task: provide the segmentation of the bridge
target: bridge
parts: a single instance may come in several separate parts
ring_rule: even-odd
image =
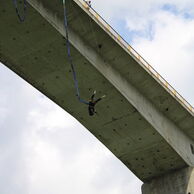
[[[98,115],[91,117],[88,114],[86,105],[81,103],[77,100],[71,69],[67,59],[66,42],[66,34],[64,26],[64,12],[62,0],[27,0],[29,4],[27,18],[22,24],[18,21],[12,1],[0,1],[0,61],[9,68],[69,113],[79,121],[140,179],[144,182],[142,189],[143,194],[194,194],[194,150],[194,108],[166,81],[127,43],[86,3],[81,0],[68,0],[66,3],[69,37],[71,45],[71,52],[76,68],[77,77],[79,84],[81,98],[87,100],[94,90],[97,90],[99,95],[106,94],[107,98],[98,104]]]

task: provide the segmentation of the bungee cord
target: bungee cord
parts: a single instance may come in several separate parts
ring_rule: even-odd
[[[20,22],[24,22],[26,18],[27,10],[27,0],[23,0],[23,15],[20,14],[18,7],[18,0],[13,0],[13,3],[15,7],[16,13]]]
[[[81,98],[80,95],[79,87],[76,73],[75,68],[75,64],[74,66],[73,60],[71,54],[70,44],[69,40],[68,27],[67,17],[66,4],[66,0],[63,0],[64,10],[64,24],[66,35],[66,42],[67,54],[69,63],[70,63],[73,75],[74,83],[76,90],[76,95],[78,99],[80,102],[88,105],[90,103],[86,101]]]

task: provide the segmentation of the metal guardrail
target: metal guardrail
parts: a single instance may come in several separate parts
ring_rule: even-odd
[[[115,41],[119,43],[121,47],[125,49],[131,56],[135,58],[146,71],[154,77],[156,81],[157,81],[173,96],[193,115],[194,115],[194,109],[191,104],[190,104],[173,88],[157,71],[142,57],[117,33],[100,15],[83,0],[73,0],[75,1],[102,27]]]

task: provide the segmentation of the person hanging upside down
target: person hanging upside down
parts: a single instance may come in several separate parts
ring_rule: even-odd
[[[96,100],[94,99],[95,97],[96,91],[94,91],[93,95],[92,95],[88,104],[89,105],[88,108],[89,115],[92,116],[96,113],[97,113],[95,110],[95,105],[101,100],[103,100],[101,99],[107,97],[104,95]]]

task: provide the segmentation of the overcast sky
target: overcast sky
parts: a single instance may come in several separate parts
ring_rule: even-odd
[[[67,113],[5,67],[0,64],[0,193],[5,194],[62,194],[67,193],[74,194],[78,194],[82,193],[87,194],[140,194],[141,182],[133,174],[81,125]],[[92,5],[134,48],[162,75],[194,106],[194,12],[194,5],[193,0],[114,0],[93,0]]]

